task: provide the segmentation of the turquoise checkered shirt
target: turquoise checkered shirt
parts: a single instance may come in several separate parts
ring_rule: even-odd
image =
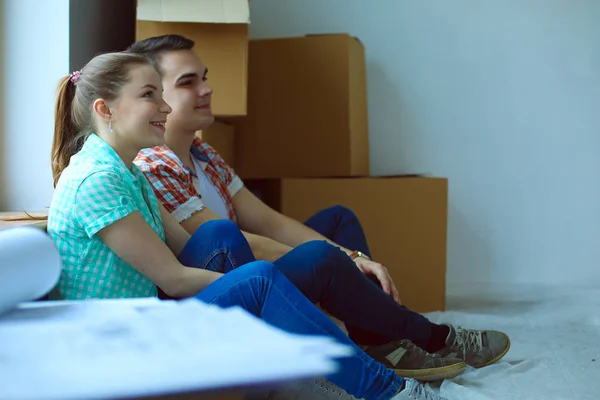
[[[48,232],[60,252],[64,266],[57,289],[60,297],[65,299],[146,297],[157,296],[157,289],[154,283],[120,258],[102,242],[96,233],[133,212],[138,211],[161,239],[165,242],[165,237],[157,199],[151,187],[141,171],[134,165],[129,169],[111,146],[93,133],[86,141],[81,151],[72,157],[68,167],[63,171],[53,195],[48,218]]]

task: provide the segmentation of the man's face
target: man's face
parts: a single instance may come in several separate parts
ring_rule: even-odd
[[[211,110],[211,102],[212,88],[206,83],[207,69],[198,56],[191,50],[178,50],[164,53],[160,55],[160,67],[162,74],[162,81],[164,90],[163,97],[172,109],[172,113],[167,118],[167,132],[196,131],[204,129],[214,122],[214,117]]]

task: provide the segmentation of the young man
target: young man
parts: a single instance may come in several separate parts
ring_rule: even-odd
[[[136,164],[146,175],[158,197],[169,212],[192,234],[208,225],[204,222],[222,218],[231,220],[243,231],[257,259],[271,260],[311,300],[319,301],[309,294],[316,287],[330,284],[325,275],[331,264],[340,264],[353,261],[361,272],[377,281],[380,288],[395,300],[397,305],[387,297],[380,302],[386,306],[372,307],[368,304],[361,304],[386,319],[384,309],[398,307],[400,300],[396,289],[385,267],[370,259],[364,233],[355,215],[344,207],[335,207],[321,212],[309,219],[305,225],[271,209],[246,189],[238,176],[210,146],[195,136],[196,131],[207,128],[214,120],[210,107],[212,90],[207,83],[207,68],[193,50],[194,42],[177,34],[150,38],[134,44],[127,50],[148,56],[162,75],[164,92],[163,98],[173,109],[167,120],[165,137],[167,146],[143,150],[136,159]],[[509,338],[501,332],[464,330],[447,325],[432,324],[423,317],[402,307],[403,337],[397,339],[409,339],[428,352],[443,356],[453,356],[457,354],[469,364],[478,367],[496,362],[506,354],[510,346]],[[425,362],[443,369],[447,367],[429,355],[417,354],[418,350],[406,345],[400,352],[397,344],[389,342],[389,338],[369,332],[348,327],[350,337],[376,359],[383,360],[392,356],[414,356],[419,368],[426,369]],[[329,251],[334,245],[347,254],[341,261],[339,250]],[[325,247],[310,245],[319,241],[329,242]],[[234,267],[236,260],[224,260]],[[358,300],[360,293],[354,293]]]
[[[204,222],[220,218],[225,218],[235,222],[244,233],[257,259],[274,261],[301,244],[316,240],[322,240],[338,247],[353,258],[357,266],[363,273],[375,277],[384,291],[400,303],[397,290],[386,268],[379,263],[372,261],[363,230],[355,215],[348,209],[338,206],[320,212],[303,224],[271,209],[248,190],[232,168],[207,144],[196,137],[195,133],[210,126],[214,121],[211,109],[212,88],[207,83],[207,68],[192,50],[193,42],[180,36],[170,35],[157,38],[151,38],[131,46],[130,51],[145,54],[155,61],[155,65],[163,75],[165,100],[174,108],[168,119],[165,137],[168,148],[156,148],[141,152],[136,162],[145,172],[166,209],[173,214],[190,233],[195,232]]]

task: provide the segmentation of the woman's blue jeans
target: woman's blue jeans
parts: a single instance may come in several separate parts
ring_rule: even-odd
[[[196,296],[199,300],[225,308],[235,306],[239,306],[271,325],[289,332],[310,335],[325,335],[333,337],[337,340],[354,348],[354,355],[339,359],[340,369],[326,378],[357,398],[374,399],[390,399],[402,387],[402,378],[398,377],[394,371],[375,361],[368,356],[359,348],[320,310],[295,287],[274,264],[264,261],[255,261],[243,265],[227,273],[203,290]]]

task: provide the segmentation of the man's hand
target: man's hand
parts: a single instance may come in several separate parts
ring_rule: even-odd
[[[398,291],[386,267],[378,263],[362,257],[357,257],[354,261],[361,272],[368,276],[370,275],[375,276],[380,283],[383,290],[386,294],[391,295],[398,304],[401,304],[401,302]]]

